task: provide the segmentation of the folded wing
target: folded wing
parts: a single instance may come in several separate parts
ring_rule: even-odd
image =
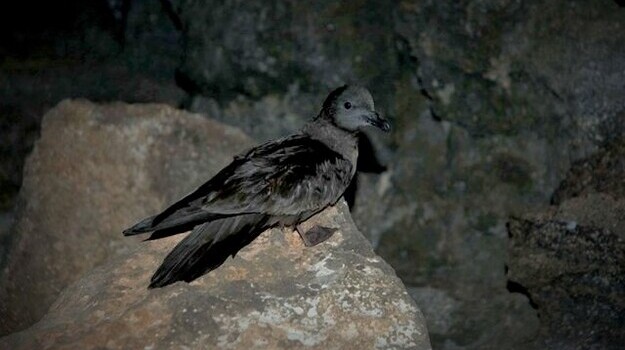
[[[214,177],[194,191],[159,214],[144,220],[124,232],[125,235],[161,230],[187,229],[203,222],[245,214],[263,214],[271,216],[289,216],[322,209],[337,200],[343,192],[351,179],[353,165],[347,160],[324,144],[304,135],[298,135],[283,139],[266,143],[237,158]]]

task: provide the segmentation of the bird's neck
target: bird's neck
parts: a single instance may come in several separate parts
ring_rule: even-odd
[[[329,120],[320,116],[313,121],[305,125],[302,132],[312,138],[320,141],[351,162],[355,167],[358,155],[358,138],[356,133],[340,128],[335,125]]]

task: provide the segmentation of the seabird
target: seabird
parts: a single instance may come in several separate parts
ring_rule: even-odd
[[[355,173],[358,154],[358,133],[363,127],[374,126],[386,132],[390,131],[390,124],[375,111],[373,98],[366,88],[355,86],[343,86],[331,92],[326,99],[319,114],[296,134],[267,142],[235,157],[233,161],[207,182],[157,215],[146,218],[122,233],[126,236],[153,232],[149,239],[155,239],[192,230],[168,255],[152,277],[149,288],[162,287],[177,281],[191,281],[220,266],[229,256],[233,256],[266,229],[276,226],[294,227],[298,231],[306,246],[313,246],[327,240],[336,229],[316,226],[305,232],[298,228],[299,224],[325,208],[335,204],[347,188]]]

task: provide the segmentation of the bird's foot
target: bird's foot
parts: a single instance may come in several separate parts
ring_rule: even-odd
[[[300,225],[296,226],[296,230],[304,242],[305,246],[310,247],[317,245],[325,241],[331,237],[338,229],[334,228],[330,228],[316,225],[311,228],[304,233]]]

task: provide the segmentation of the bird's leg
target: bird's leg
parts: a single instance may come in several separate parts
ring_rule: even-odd
[[[337,230],[336,228],[330,228],[316,225],[306,231],[305,232],[301,225],[296,225],[295,227],[300,236],[304,242],[305,246],[310,247],[317,245],[325,241],[331,237]]]

